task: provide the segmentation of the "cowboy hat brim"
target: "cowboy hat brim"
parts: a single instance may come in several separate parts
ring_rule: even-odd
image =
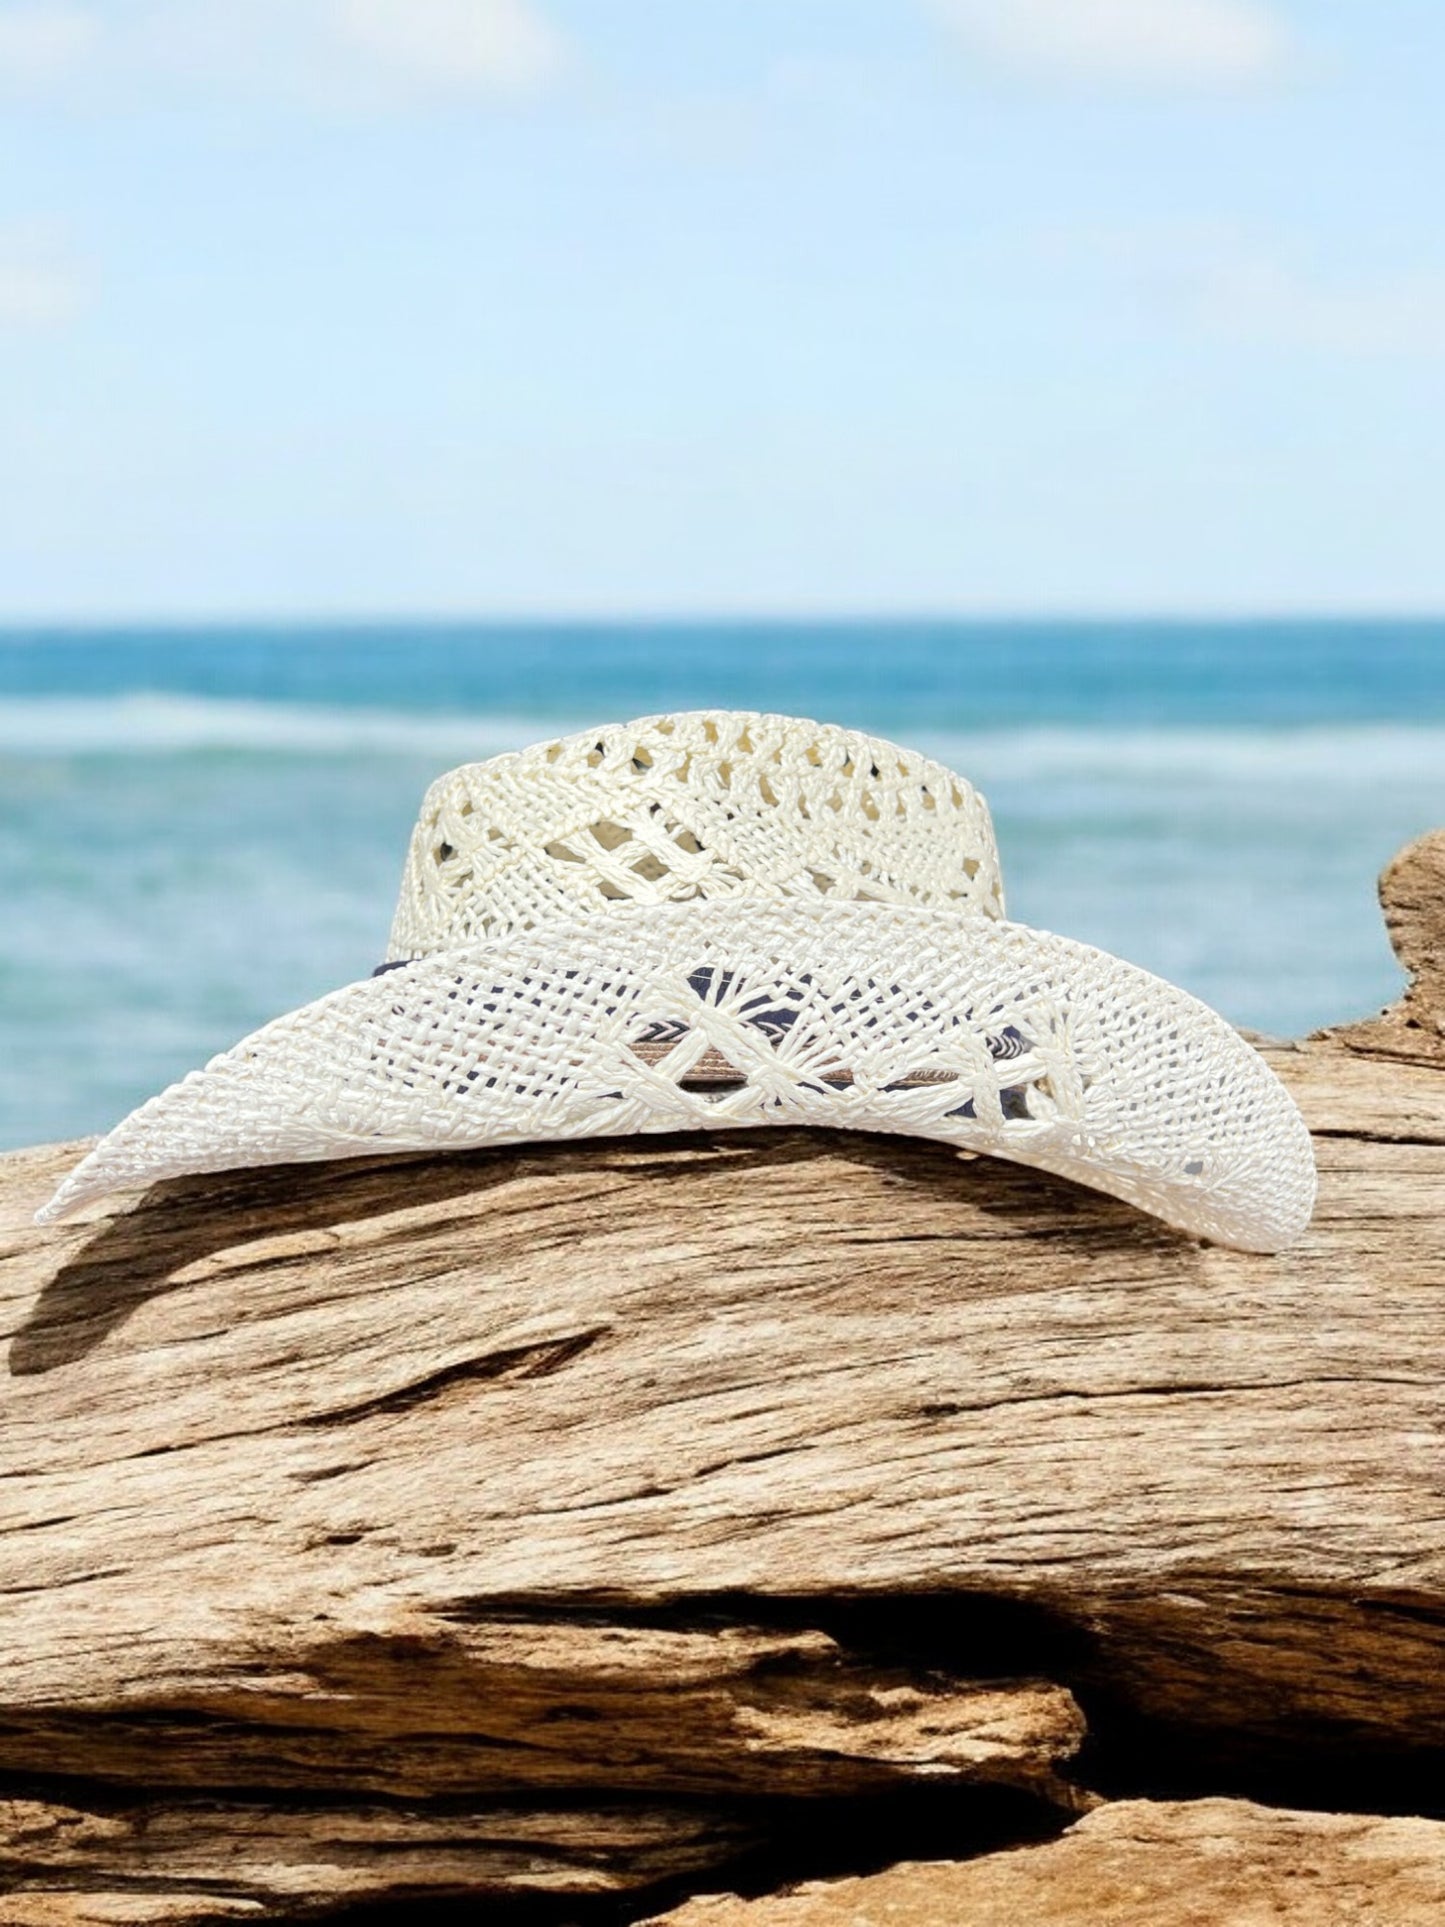
[[[1183,1231],[1253,1252],[1281,1249],[1308,1223],[1316,1185],[1310,1137],[1294,1103],[1259,1054],[1214,1011],[1165,981],[1084,943],[974,913],[866,902],[699,901],[550,920],[527,931],[435,953],[335,991],[270,1023],[143,1105],[101,1140],[36,1217],[45,1223],[111,1191],[178,1175],[276,1163],[638,1133],[766,1125],[821,1126],[912,1134],[1037,1167],[1121,1198]]]

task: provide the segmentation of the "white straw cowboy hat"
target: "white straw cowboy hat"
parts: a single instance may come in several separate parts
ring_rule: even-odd
[[[1180,989],[1090,946],[1005,920],[995,840],[984,798],[940,764],[857,732],[773,715],[697,712],[608,727],[452,771],[428,791],[410,846],[387,962],[374,974],[277,1019],[140,1107],[95,1146],[38,1216],[44,1222],[114,1189],[186,1173],[369,1154],[750,1125],[829,1126],[917,1135],[1034,1166],[1117,1196],[1187,1232],[1253,1251],[1279,1249],[1308,1223],[1316,1184],[1310,1139],[1293,1101],[1256,1051],[1218,1015]]]

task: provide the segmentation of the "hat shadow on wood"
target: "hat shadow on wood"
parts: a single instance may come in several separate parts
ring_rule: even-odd
[[[168,1180],[151,1186],[134,1205],[104,1222],[43,1287],[11,1341],[8,1362],[12,1378],[45,1373],[84,1359],[145,1304],[171,1290],[184,1290],[186,1269],[229,1247],[305,1234],[483,1193],[514,1180],[521,1171],[596,1176],[599,1168],[676,1180],[701,1161],[726,1162],[744,1182],[747,1171],[825,1156],[881,1169],[888,1179],[930,1204],[981,1213],[1014,1235],[1089,1240],[1092,1248],[1196,1250],[1196,1241],[1121,1201],[1089,1188],[1007,1161],[962,1152],[942,1143],[874,1134],[800,1129],[591,1140],[587,1145],[548,1144],[264,1167]],[[910,1235],[892,1218],[875,1227],[879,1237]],[[668,1210],[676,1212],[675,1193],[668,1187]]]
[[[83,1358],[147,1302],[169,1290],[185,1288],[176,1275],[221,1250],[256,1239],[274,1240],[465,1195],[503,1180],[513,1160],[493,1151],[441,1156],[407,1156],[255,1168],[174,1179],[154,1184],[131,1206],[105,1222],[47,1282],[11,1342],[8,1365],[12,1377],[43,1373]]]

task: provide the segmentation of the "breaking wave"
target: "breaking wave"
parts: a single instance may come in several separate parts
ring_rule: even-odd
[[[474,759],[562,734],[597,718],[558,719],[489,713],[430,713],[352,706],[210,698],[168,693],[131,693],[114,696],[20,696],[0,700],[0,756],[13,759],[107,756],[169,756],[226,752],[262,756],[387,756],[445,763]],[[1168,790],[1195,783],[1299,783],[1351,789],[1381,785],[1438,785],[1445,811],[1445,726],[1394,723],[1281,727],[1036,727],[906,735],[912,745],[959,769],[981,785],[1099,781],[1156,784]]]

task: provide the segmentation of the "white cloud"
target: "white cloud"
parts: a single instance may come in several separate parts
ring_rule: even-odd
[[[0,0],[0,90],[47,91],[59,80],[80,84],[83,97],[97,103],[153,94],[252,99],[308,107],[374,110],[403,109],[431,101],[532,95],[553,83],[567,67],[568,43],[533,0],[225,0],[128,0],[103,6],[100,0]]]
[[[1073,278],[1083,269],[1101,272],[1106,285],[1127,290],[1147,315],[1198,334],[1242,344],[1353,358],[1445,356],[1445,272],[1433,267],[1344,275],[1319,266],[1276,242],[1226,223],[1196,222],[1115,229],[1079,230],[1046,238],[1041,254]]]
[[[565,64],[564,40],[547,19],[522,0],[336,0],[331,10],[332,27],[341,45],[399,80],[433,91],[530,93],[554,80]]]
[[[89,293],[87,278],[55,236],[40,226],[0,231],[0,329],[44,331],[67,324],[83,309]]]
[[[67,0],[26,0],[20,4],[0,5],[0,85],[8,89],[22,89],[63,76],[88,60],[100,37],[100,19],[94,10]]]
[[[1445,275],[1402,276],[1363,284],[1336,284],[1256,250],[1202,266],[1192,288],[1191,305],[1198,320],[1213,333],[1238,340],[1343,356],[1409,356],[1445,354]]]
[[[1251,82],[1279,68],[1288,46],[1284,29],[1272,12],[1257,0],[926,0],[930,10],[954,32],[965,48],[994,62],[1043,76],[1103,83],[1188,86]]]

